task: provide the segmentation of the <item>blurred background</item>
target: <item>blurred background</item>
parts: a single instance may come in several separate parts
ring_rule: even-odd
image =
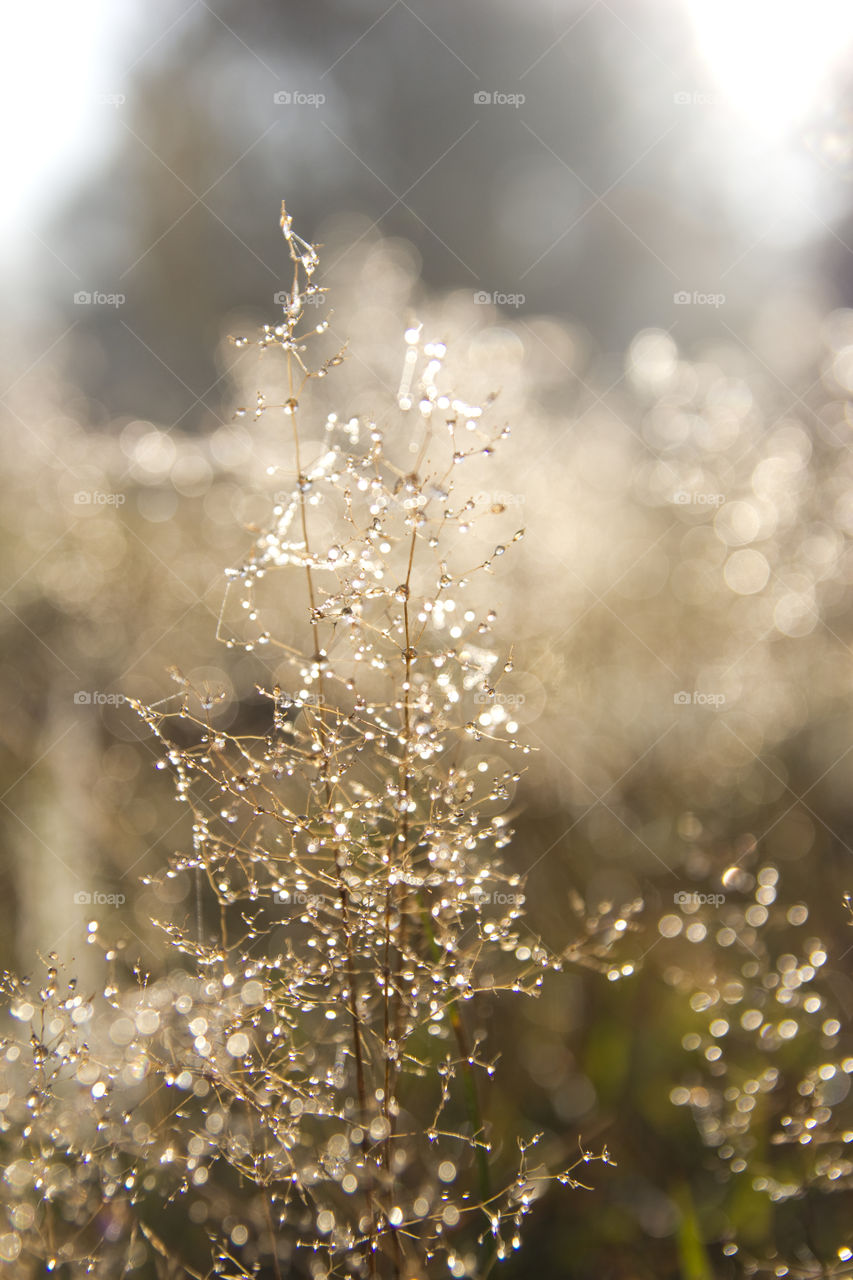
[[[449,344],[449,366],[466,397],[500,391],[497,411],[513,428],[481,499],[517,511],[529,534],[494,587],[500,621],[517,648],[513,706],[536,753],[517,790],[514,865],[528,873],[531,923],[555,947],[599,921],[618,938],[618,960],[566,975],[534,1009],[501,1009],[493,1031],[507,1050],[497,1113],[570,1143],[607,1141],[619,1168],[595,1173],[594,1192],[556,1195],[538,1207],[516,1275],[704,1278],[745,1274],[751,1257],[771,1258],[769,1274],[847,1275],[851,1169],[786,1165],[789,1149],[741,1123],[758,1089],[806,1098],[801,1081],[838,1061],[832,1099],[816,1108],[825,1151],[848,1142],[852,941],[843,900],[851,875],[853,483],[852,10],[846,0],[526,0],[311,0],[173,0],[49,3],[7,5],[0,93],[8,182],[2,209],[2,396],[0,755],[0,961],[27,970],[51,948],[92,966],[81,944],[93,912],[151,967],[162,951],[150,923],[183,888],[141,891],[135,879],[188,839],[184,816],[153,769],[157,753],[122,699],[166,696],[170,663],[228,688],[234,708],[251,701],[257,667],[214,643],[226,567],[249,542],[246,524],[268,518],[281,451],[274,435],[233,416],[262,387],[262,371],[225,340],[274,317],[289,276],[277,218],[283,196],[302,236],[320,243],[333,331],[350,344],[350,358],[316,397],[317,411],[392,413],[408,322]],[[791,1034],[737,1039],[718,1007],[785,996],[805,1007]],[[780,1081],[762,1075],[782,1036],[791,1059]],[[646,906],[625,928],[621,908],[641,898]],[[781,1124],[789,1098],[768,1109]]]

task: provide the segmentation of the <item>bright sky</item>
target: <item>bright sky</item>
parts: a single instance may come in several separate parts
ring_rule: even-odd
[[[0,0],[4,31],[0,52],[0,122],[7,195],[0,207],[0,249],[13,263],[37,244],[32,235],[59,194],[101,159],[121,133],[121,94],[128,92],[127,69],[163,37],[168,42],[170,27],[192,8],[192,4],[168,6],[152,26],[150,11],[131,0]],[[789,144],[799,125],[831,84],[833,72],[849,62],[853,33],[853,0],[683,0],[694,30],[697,49],[719,88],[721,98],[742,120],[748,136],[778,152],[779,189],[770,193],[774,203],[794,207],[816,175],[802,171],[802,159]],[[723,134],[720,172],[746,188],[741,198],[745,213],[757,196],[736,162],[742,137]]]
[[[780,140],[800,124],[830,85],[831,73],[849,64],[853,31],[853,0],[686,0],[699,51],[717,82],[721,94],[755,131]]]
[[[0,43],[0,132],[6,182],[6,199],[0,207],[0,234],[7,243],[7,250],[14,252],[24,232],[40,223],[40,205],[54,202],[50,192],[67,184],[101,155],[116,127],[114,118],[104,128],[104,116],[121,109],[106,100],[127,88],[111,81],[119,50],[137,8],[126,0],[74,0],[74,4],[63,0],[2,0],[3,39]]]

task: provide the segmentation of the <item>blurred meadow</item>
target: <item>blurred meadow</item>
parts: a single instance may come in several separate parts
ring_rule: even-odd
[[[253,417],[257,398],[286,396],[280,365],[228,341],[280,316],[290,273],[277,218],[282,197],[305,238],[321,245],[322,316],[347,359],[305,397],[305,448],[319,448],[328,414],[376,416],[391,433],[409,326],[447,347],[447,376],[511,434],[476,470],[477,541],[524,526],[526,538],[496,565],[488,602],[514,662],[480,727],[514,726],[530,748],[504,806],[516,834],[503,856],[524,877],[529,926],[555,949],[595,939],[524,1008],[496,996],[486,1012],[502,1070],[491,1101],[496,1132],[541,1131],[556,1148],[606,1144],[617,1167],[591,1167],[586,1191],[551,1188],[527,1221],[521,1253],[496,1271],[509,1277],[707,1280],[719,1276],[853,1277],[852,920],[853,822],[853,341],[851,11],[844,2],[484,0],[319,0],[9,6],[3,87],[11,186],[4,209],[0,523],[4,652],[0,673],[0,964],[29,974],[49,951],[64,957],[85,987],[100,982],[93,928],[160,977],[172,963],[152,920],[196,911],[189,876],[139,883],[188,842],[188,817],[156,769],[162,751],[124,699],[154,703],[171,693],[169,667],[224,691],[215,723],[263,733],[256,656],[218,644],[226,579],[295,477],[280,417]],[[287,636],[304,601],[275,600],[275,633]]]

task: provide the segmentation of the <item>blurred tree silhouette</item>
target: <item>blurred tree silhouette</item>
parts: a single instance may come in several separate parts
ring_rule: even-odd
[[[525,313],[545,312],[578,320],[609,350],[618,353],[643,324],[677,325],[684,341],[717,332],[714,308],[673,309],[674,290],[721,288],[727,295],[726,323],[740,330],[757,296],[774,291],[781,272],[803,274],[808,264],[799,244],[772,233],[779,209],[755,207],[721,181],[718,127],[708,108],[686,109],[673,100],[686,88],[713,100],[713,87],[694,47],[682,5],[670,5],[665,23],[656,4],[570,5],[558,14],[549,5],[473,4],[350,3],[339,0],[271,7],[256,0],[224,1],[145,16],[130,57],[104,70],[127,100],[110,112],[111,148],[102,168],[53,212],[40,233],[54,256],[44,253],[42,290],[60,311],[55,332],[76,321],[67,349],[76,382],[108,412],[208,427],[222,411],[213,356],[218,317],[272,295],[277,286],[277,246],[271,230],[282,187],[299,192],[299,218],[317,239],[331,210],[357,210],[388,235],[403,235],[417,247],[428,284],[523,296]],[[118,315],[71,305],[75,287],[120,290],[127,298]],[[523,107],[478,105],[475,94],[523,94]],[[274,103],[281,91],[323,96],[320,106]],[[814,161],[834,195],[844,175]],[[731,148],[738,146],[739,130],[723,118]],[[828,126],[815,123],[816,148]]]

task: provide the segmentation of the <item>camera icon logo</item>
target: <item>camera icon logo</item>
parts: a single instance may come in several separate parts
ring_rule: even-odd
[[[74,693],[73,699],[74,705],[90,705],[92,702],[92,696],[90,692],[81,690]]]
[[[474,103],[477,105],[481,105],[490,104],[492,100],[492,96],[490,92],[486,91],[476,91],[473,96]]]
[[[674,704],[679,705],[688,705],[692,703],[692,697],[691,693],[682,690],[674,694],[673,699]]]
[[[679,291],[673,294],[673,300],[676,305],[683,305],[690,304],[692,300],[691,294],[687,291]]]
[[[479,305],[491,303],[492,299],[491,292],[480,290],[473,293],[473,302]]]
[[[90,891],[81,890],[74,893],[74,901],[75,905],[91,905],[92,901],[92,895]]]
[[[90,505],[92,501],[91,493],[87,491],[78,491],[74,496],[73,502],[77,505]]]
[[[686,505],[690,503],[690,494],[685,491],[679,491],[674,494],[673,499],[674,502],[679,505]]]
[[[683,91],[674,92],[673,100],[675,105],[689,105],[692,100],[692,96],[689,92]]]
[[[88,291],[83,290],[75,292],[73,299],[74,304],[79,305],[89,305],[92,301],[92,294]]]
[[[292,95],[290,91],[276,91],[273,96],[273,101],[275,105],[289,105],[292,101]]]

